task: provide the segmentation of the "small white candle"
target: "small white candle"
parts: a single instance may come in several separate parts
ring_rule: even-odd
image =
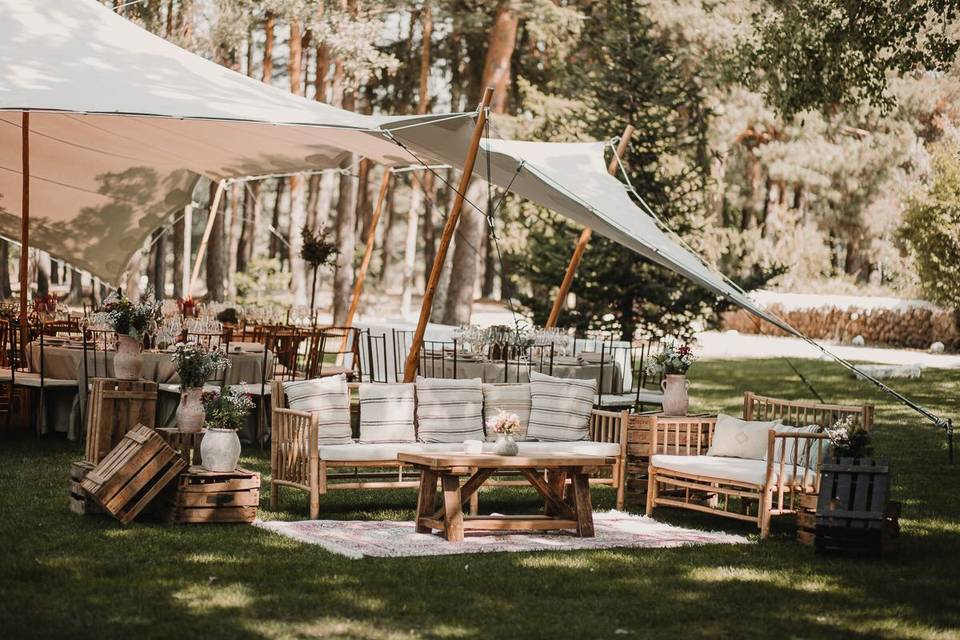
[[[482,441],[476,440],[464,440],[464,452],[469,455],[477,455],[482,453]]]

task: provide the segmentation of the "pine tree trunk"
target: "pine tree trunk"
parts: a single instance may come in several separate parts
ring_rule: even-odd
[[[468,204],[464,208],[458,227],[456,247],[453,258],[453,266],[443,316],[444,323],[456,325],[469,322],[477,275],[478,252],[485,230],[485,217]],[[510,63],[516,43],[518,20],[509,3],[503,1],[498,8],[494,22],[489,33],[486,57],[480,87],[494,87],[494,94],[490,109],[492,113],[505,113],[509,104],[510,74]],[[483,201],[483,193],[487,187],[478,181],[474,182],[468,190],[468,199],[477,204]]]
[[[0,239],[0,298],[6,299],[11,298],[13,294],[10,282],[10,244],[5,240]]]
[[[172,242],[173,244],[173,293],[175,298],[181,298],[184,294],[182,283],[183,283],[183,260],[185,229],[185,214],[182,210],[176,217],[173,226]]]
[[[255,240],[254,234],[259,227],[261,207],[259,201],[261,186],[259,180],[245,183],[243,198],[243,211],[237,250],[237,271],[241,273],[246,271],[253,255]]]
[[[235,276],[238,271],[239,255],[239,240],[245,205],[243,183],[235,183],[230,190],[229,215],[228,219],[226,244],[227,250],[227,271],[226,298],[233,303],[236,296],[236,285]]]
[[[395,287],[395,275],[396,271],[393,267],[396,258],[395,251],[394,233],[396,216],[395,206],[396,200],[396,192],[401,180],[398,178],[392,181],[384,206],[383,239],[381,253],[381,269],[378,277],[384,291],[391,292]]]
[[[156,300],[163,300],[165,296],[166,258],[166,234],[164,229],[157,229],[151,235],[151,246],[149,262],[149,280],[151,289]]]
[[[431,313],[433,317],[442,318],[444,312],[450,279],[452,260],[448,259],[442,266],[440,278],[438,282]],[[449,212],[453,203],[454,190],[452,186],[447,186],[444,190],[442,202],[440,204],[444,212]],[[447,169],[446,178],[446,185],[454,185],[454,169]],[[456,248],[456,233],[450,244],[448,255],[454,255]]]
[[[271,84],[273,73],[273,51],[275,39],[275,16],[268,11],[264,24],[265,37],[262,70],[262,81],[267,84]]]
[[[337,208],[336,240],[339,251],[336,262],[333,291],[333,321],[335,325],[341,325],[345,323],[351,297],[354,277],[353,261],[356,244],[356,184],[353,177],[345,173],[340,175]],[[345,168],[353,165],[353,155],[344,160],[341,166]]]
[[[434,208],[434,200],[436,196],[435,181],[434,176],[432,172],[426,172],[423,178],[423,188],[427,195],[424,206],[423,236],[424,246],[424,260],[425,270],[429,272],[435,259],[436,253],[436,224],[433,218]]]
[[[224,269],[225,265],[224,246],[224,211],[227,198],[221,197],[217,212],[210,210],[209,215],[215,216],[206,251],[206,276],[207,298],[212,301],[222,302],[224,298]],[[217,189],[217,182],[212,182],[210,188],[210,206],[212,206]]]
[[[270,259],[277,258],[283,263],[283,257],[281,254],[281,246],[280,239],[276,236],[279,232],[279,224],[283,195],[286,183],[286,178],[278,178],[275,191],[276,195],[272,212],[269,245],[269,255]]]
[[[364,159],[359,163],[357,208],[357,214],[361,229],[360,240],[361,244],[366,243],[370,229],[370,225],[372,221],[372,201],[370,191],[370,175],[372,168],[372,163],[368,160]]]
[[[303,243],[301,233],[306,223],[306,205],[304,179],[302,175],[289,177],[291,200],[288,232],[290,269],[292,276],[292,285],[295,305],[305,305],[307,301],[307,290],[306,269],[301,253]],[[290,92],[297,95],[302,93],[302,57],[303,52],[300,22],[292,19],[290,29],[288,74],[290,79]]]
[[[414,272],[416,264],[416,255],[419,215],[423,199],[421,185],[413,178],[411,189],[412,189],[407,217],[406,231],[404,239],[404,255],[402,275],[401,314],[405,315],[410,312],[414,285]]]

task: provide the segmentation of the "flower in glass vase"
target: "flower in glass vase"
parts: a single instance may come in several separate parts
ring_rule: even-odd
[[[487,427],[489,431],[497,434],[497,439],[493,447],[493,453],[497,455],[506,456],[515,456],[519,451],[519,447],[512,437],[521,430],[521,424],[517,415],[500,410],[496,416],[491,418],[487,422]]]

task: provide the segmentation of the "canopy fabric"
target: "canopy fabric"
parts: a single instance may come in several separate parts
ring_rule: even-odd
[[[388,140],[365,133],[384,123],[402,122],[407,118],[362,116],[297,96],[245,76],[186,51],[134,25],[94,0],[0,0],[0,171],[0,235],[18,239],[21,209],[21,124],[23,111],[30,111],[31,205],[31,244],[111,282],[119,282],[130,258],[150,233],[189,202],[198,175],[213,179],[338,167],[352,153],[385,164],[408,163],[407,156]]]
[[[546,143],[491,139],[483,139],[474,172],[477,177],[487,178],[487,166],[491,182],[561,214],[630,249],[656,263],[678,273],[794,335],[799,335],[793,328],[765,310],[739,289],[664,232],[653,218],[634,203],[624,183],[608,173],[604,152],[606,142],[566,143]],[[427,126],[397,128],[387,124],[382,128],[414,154],[441,159],[454,166],[461,166],[466,153],[472,123],[467,117],[431,123]]]

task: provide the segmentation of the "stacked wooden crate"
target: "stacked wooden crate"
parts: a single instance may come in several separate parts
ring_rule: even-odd
[[[255,519],[259,502],[260,477],[258,473],[239,468],[231,472],[213,472],[195,465],[182,474],[163,494],[161,514],[170,523],[205,523],[220,522],[250,523]]]
[[[155,422],[158,387],[157,383],[143,380],[123,380],[107,378],[97,378],[93,380],[86,424],[86,436],[85,459],[95,464],[100,462],[121,440],[127,431],[139,425],[154,426]]]
[[[96,467],[93,463],[86,461],[71,462],[70,477],[69,500],[69,507],[72,512],[81,515],[97,513],[101,513],[104,511],[86,493],[82,487],[82,482],[86,478],[87,474]]]
[[[818,552],[836,552],[849,554],[880,555],[895,550],[899,532],[900,503],[889,500],[890,478],[888,464],[883,460],[840,458],[821,467],[821,488],[817,504],[815,545]]]

